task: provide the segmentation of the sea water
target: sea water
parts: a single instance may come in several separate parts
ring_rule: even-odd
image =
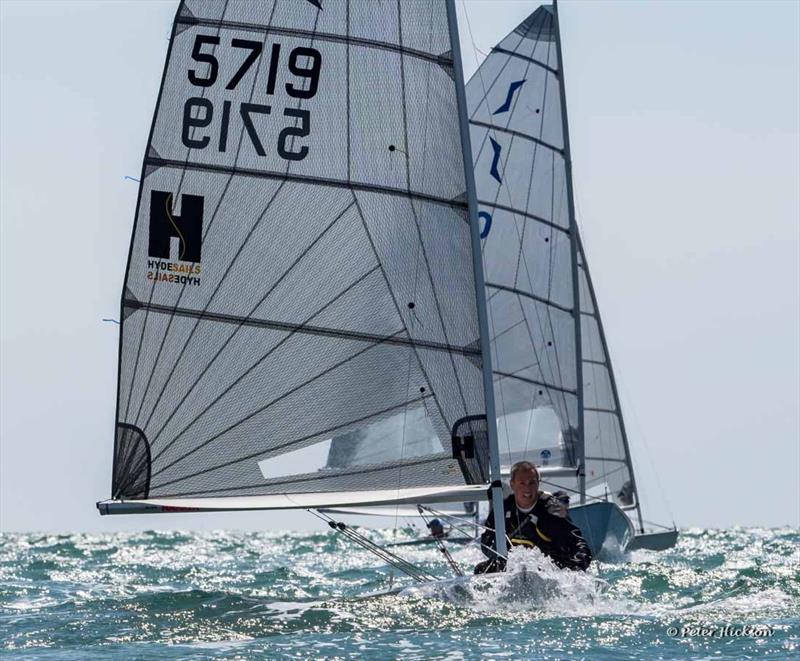
[[[639,551],[595,563],[588,574],[558,570],[536,551],[514,553],[507,576],[490,579],[457,579],[435,546],[397,547],[404,558],[449,581],[420,586],[337,533],[171,532],[54,535],[44,534],[5,534],[0,537],[0,655],[4,659],[404,659],[684,659],[800,659],[800,531],[791,529],[683,530],[677,546],[666,552]],[[453,545],[453,556],[465,572],[482,557],[478,548]],[[406,531],[368,531],[377,542],[410,539],[416,532]],[[405,587],[398,595],[364,596],[392,587]]]

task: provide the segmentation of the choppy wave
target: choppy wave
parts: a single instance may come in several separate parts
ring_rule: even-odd
[[[684,530],[677,547],[666,552],[636,551],[614,562],[602,562],[586,574],[558,570],[536,551],[513,554],[506,576],[454,579],[438,550],[430,547],[403,547],[401,553],[406,558],[448,581],[415,586],[376,558],[333,533],[164,532],[56,535],[8,534],[0,536],[0,637],[4,658],[81,659],[341,658],[466,659],[490,658],[572,659],[800,658],[800,533],[795,529]],[[465,571],[482,558],[478,548],[453,547],[453,556]],[[372,531],[375,541],[395,539],[391,531]],[[399,587],[398,594],[364,597]],[[398,536],[412,538],[410,529]]]

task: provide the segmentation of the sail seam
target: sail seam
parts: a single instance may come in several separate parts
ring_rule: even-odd
[[[585,460],[592,460],[606,462],[613,462],[622,463],[627,465],[627,461],[624,459],[608,457],[592,456],[585,456]]]
[[[605,408],[592,407],[588,407],[584,406],[584,411],[596,412],[601,413],[606,413],[614,415],[619,415],[619,411]]]
[[[339,35],[331,33],[315,32],[293,28],[277,27],[260,24],[208,19],[194,19],[178,18],[177,23],[229,29],[306,38],[312,37],[319,40],[337,43],[350,44],[390,51],[424,60],[447,67],[454,67],[453,60],[442,55],[429,53],[400,45],[359,37]]]
[[[559,71],[535,59],[506,49],[498,46],[494,46],[491,51],[519,58],[537,65],[553,74],[557,77],[559,76]]]
[[[568,235],[570,234],[570,230],[534,214],[527,212],[505,205],[494,202],[490,202],[485,200],[478,200],[478,204],[492,208],[499,209],[531,219],[546,225],[562,232]]]
[[[496,283],[486,282],[484,286],[515,294],[538,302],[548,306],[556,308],[571,315],[575,314],[574,313],[573,309],[564,306],[534,294]]]
[[[287,173],[239,168],[234,168],[212,164],[194,163],[159,158],[147,157],[145,160],[146,164],[161,167],[172,167],[260,178],[277,179],[301,183],[310,183],[318,185],[394,195],[406,198],[411,197],[460,209],[467,209],[467,202],[440,197],[417,191],[370,184]],[[535,218],[544,222],[548,222],[541,219]]]
[[[470,120],[470,124],[477,126],[493,131],[497,131],[521,138],[535,143],[553,151],[563,156],[563,149],[558,148],[544,141],[530,135],[516,131],[515,130],[491,124],[477,120]]]
[[[517,379],[524,382],[560,392],[574,395],[578,395],[576,389],[570,389],[526,378],[513,373],[509,373],[493,370],[493,374],[507,378]]]
[[[366,333],[271,320],[255,319],[251,317],[224,314],[186,308],[179,308],[167,305],[150,304],[135,300],[126,299],[126,307],[138,309],[147,309],[153,312],[219,322],[266,328],[282,331],[303,333],[372,342],[379,342],[383,343],[444,351],[468,355],[481,355],[479,350],[472,348],[468,345],[461,347],[443,343],[415,339]]]

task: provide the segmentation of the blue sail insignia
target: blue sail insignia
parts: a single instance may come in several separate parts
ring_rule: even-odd
[[[495,178],[497,182],[502,184],[502,180],[499,173],[498,169],[498,165],[500,157],[501,147],[494,139],[490,137],[489,139],[491,143],[494,153],[492,164],[490,170],[491,176]]]
[[[492,113],[494,115],[506,112],[511,108],[511,105],[515,92],[527,81],[524,79],[510,83],[506,98],[503,104]]]
[[[485,239],[488,235],[491,229],[492,223],[492,215],[485,211],[480,211],[478,214],[478,218],[484,220],[485,222],[482,229],[480,233],[480,238]]]

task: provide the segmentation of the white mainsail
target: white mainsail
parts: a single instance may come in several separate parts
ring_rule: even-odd
[[[523,458],[544,466],[543,479],[548,488],[564,488],[580,495],[608,496],[622,507],[638,506],[630,456],[612,370],[595,297],[572,208],[567,127],[556,15],[552,6],[541,6],[493,48],[466,86],[481,227],[498,421],[499,449],[506,465]],[[580,480],[581,459],[585,460],[585,487]]]
[[[479,211],[482,222],[482,242],[498,420],[499,448],[509,462],[524,457],[554,466],[577,466],[576,445],[579,427],[578,370],[573,279],[572,222],[570,217],[556,29],[551,7],[542,6],[492,49],[468,84],[467,93]]]
[[[104,513],[377,504],[386,501],[470,500],[489,480],[489,435],[481,326],[481,274],[472,268],[478,231],[470,223],[471,176],[463,158],[467,135],[452,2],[281,0],[182,1],[178,10],[145,159],[123,296],[112,500],[98,505]],[[397,449],[394,436],[366,464],[314,470],[302,462],[281,461],[285,455],[327,444],[336,436],[380,430],[400,415],[425,427],[428,443]],[[463,450],[454,460],[454,442]]]

